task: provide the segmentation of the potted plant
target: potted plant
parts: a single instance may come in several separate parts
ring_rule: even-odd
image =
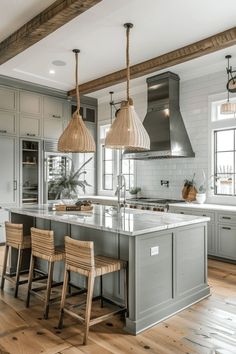
[[[202,204],[205,202],[206,198],[206,189],[205,185],[202,184],[198,189],[198,192],[196,194],[196,199],[197,203]]]
[[[78,169],[75,172],[74,166],[72,161],[70,172],[67,172],[64,166],[62,166],[64,169],[64,173],[59,177],[49,182],[48,190],[50,194],[51,193],[55,194],[55,200],[60,199],[64,199],[77,200],[78,196],[78,189],[81,188],[85,194],[86,185],[87,186],[92,186],[84,179],[80,179],[81,175],[86,175],[87,172],[82,170],[84,167],[86,165],[91,161],[93,157],[91,157]]]

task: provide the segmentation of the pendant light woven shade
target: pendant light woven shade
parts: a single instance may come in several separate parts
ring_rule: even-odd
[[[129,39],[130,29],[134,26],[130,22],[123,25],[126,29],[126,40],[127,38],[126,47],[127,81],[127,100],[122,102],[121,107],[117,114],[117,116],[112,125],[110,129],[107,133],[105,140],[105,147],[113,149],[123,149],[131,151],[144,151],[150,149],[150,139],[147,132],[144,127],[142,123],[134,109],[133,101],[130,97],[129,82],[130,84],[130,71],[129,48]]]
[[[96,148],[95,147],[95,143],[93,138],[91,134],[85,125],[80,114],[78,110],[76,110],[73,115],[68,125],[59,139],[58,146],[58,150],[62,152],[86,152],[84,153],[90,152],[94,152]]]
[[[122,149],[140,151],[146,150],[150,149],[150,139],[137,114],[135,111],[131,98],[129,101],[122,102],[121,107],[117,114],[117,116],[112,125],[106,136],[105,142],[105,146],[109,148],[116,149]]]
[[[236,113],[236,105],[235,103],[227,102],[223,104],[222,103],[220,110],[221,110],[221,114],[231,114]]]
[[[89,131],[84,123],[82,118],[79,112],[80,110],[80,101],[78,81],[78,56],[79,50],[74,48],[73,52],[75,53],[76,63],[76,87],[77,105],[77,109],[74,113],[66,128],[60,137],[58,143],[58,151],[62,152],[75,153],[82,153],[95,152],[96,149],[95,144],[93,137]]]

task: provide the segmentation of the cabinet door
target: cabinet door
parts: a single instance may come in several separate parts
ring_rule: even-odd
[[[48,118],[61,119],[62,121],[63,115],[63,106],[64,102],[61,100],[55,98],[47,97],[45,96],[43,99],[43,112],[44,118]]]
[[[44,130],[44,138],[54,139],[58,139],[62,133],[63,129],[63,101],[58,99],[48,97],[44,97],[43,105],[44,125],[43,132]]]
[[[20,136],[35,137],[39,137],[40,135],[40,118],[36,116],[27,116],[23,115],[21,116],[20,117]]]
[[[218,227],[218,255],[221,257],[236,260],[236,226],[234,226],[227,224],[219,224]]]
[[[17,180],[16,179],[16,141],[14,137],[6,137],[0,136],[0,152],[1,150],[0,159],[1,173],[0,194],[0,203],[15,203],[16,201]]]
[[[38,115],[42,114],[41,113],[41,96],[38,94],[30,92],[25,91],[21,91],[20,94],[20,112],[23,113]]]
[[[16,110],[17,93],[15,90],[3,87],[0,87],[0,109],[9,110]]]
[[[16,134],[16,115],[14,112],[0,111],[0,134]]]

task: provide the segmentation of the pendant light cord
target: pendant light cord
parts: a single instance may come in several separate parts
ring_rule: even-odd
[[[77,110],[79,113],[80,109],[80,103],[79,86],[79,78],[78,61],[78,55],[80,51],[81,50],[75,49],[73,51],[75,54],[76,67],[75,71],[76,81],[76,90],[77,106]]]
[[[227,58],[228,62],[228,66],[227,71],[228,77],[228,81],[227,85],[228,85],[229,81],[229,57]],[[227,86],[227,101],[229,102],[229,90]]]
[[[130,63],[129,53],[130,37],[129,39],[130,31],[130,27],[131,26],[127,25],[126,30],[126,58],[127,74],[127,100],[129,103],[130,95]]]

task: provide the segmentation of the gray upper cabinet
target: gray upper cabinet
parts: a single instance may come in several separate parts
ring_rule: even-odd
[[[1,111],[0,109],[0,134],[6,134],[15,135],[16,133],[17,119],[16,112],[5,111]]]
[[[45,96],[43,99],[43,127],[44,125],[43,134],[44,138],[53,139],[58,139],[61,134],[63,130],[64,114],[64,101],[59,99],[57,99],[50,97]]]
[[[17,203],[17,175],[16,168],[17,164],[16,157],[17,143],[16,138],[12,137],[8,137],[2,136],[0,139],[0,152],[1,150],[0,158],[1,172],[0,195],[0,203]]]
[[[27,137],[40,137],[41,134],[40,133],[41,120],[39,116],[27,115],[20,115],[20,136]]]
[[[41,104],[42,96],[38,94],[26,91],[22,91],[20,92],[19,105],[19,109],[21,113],[24,113],[32,115],[40,115],[42,110],[41,108]]]
[[[0,109],[7,110],[15,111],[17,108],[17,91],[13,89],[5,87],[0,87]]]

